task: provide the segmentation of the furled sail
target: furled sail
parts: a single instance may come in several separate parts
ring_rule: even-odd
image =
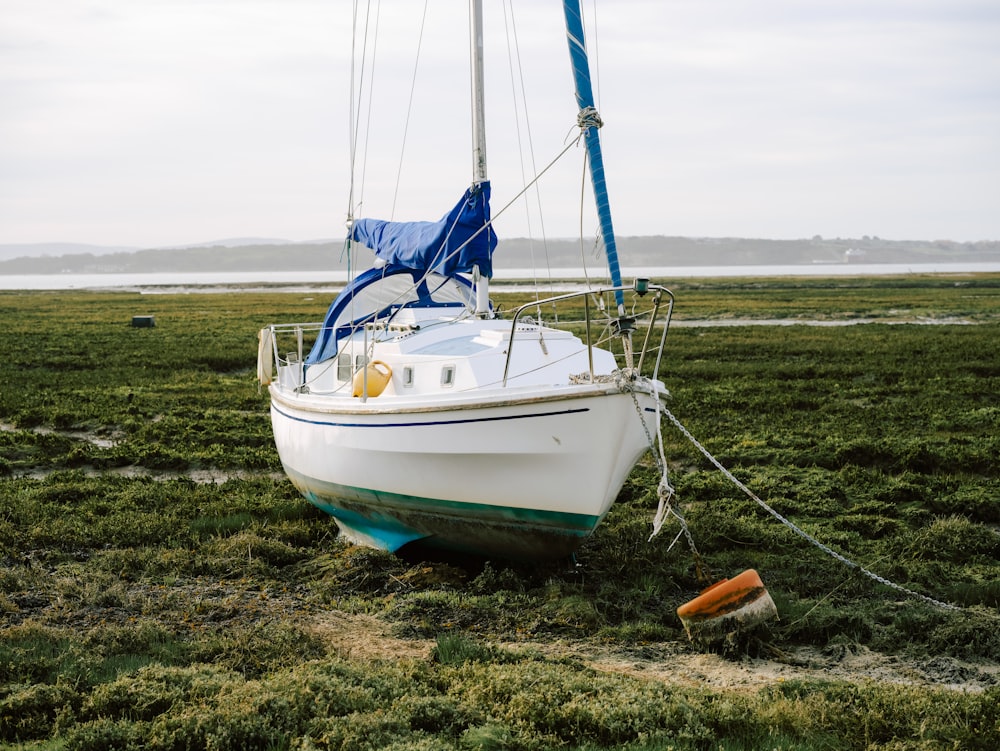
[[[598,130],[602,123],[595,107],[581,12],[579,0],[564,0],[564,9],[571,62],[579,111],[578,119],[580,127],[584,129],[584,139],[590,165],[591,176],[611,282],[615,286],[621,286],[621,275],[605,177],[603,159]],[[624,296],[620,290],[615,295],[619,311],[623,312]]]
[[[439,221],[396,222],[373,219],[360,219],[355,222],[352,229],[352,239],[372,249],[378,258],[389,265],[425,271],[433,271],[446,276],[471,272],[476,266],[484,277],[492,277],[492,255],[498,241],[491,226],[489,204],[490,182],[483,182],[468,189],[456,206]]]

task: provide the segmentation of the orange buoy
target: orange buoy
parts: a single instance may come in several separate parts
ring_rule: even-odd
[[[676,612],[681,620],[690,639],[710,642],[763,624],[778,617],[777,609],[756,570],[747,570],[732,579],[724,579],[702,591],[699,596],[679,607]]]
[[[392,373],[391,366],[380,360],[372,360],[365,368],[358,371],[354,376],[352,384],[354,397],[359,397],[365,394],[369,397],[376,397],[381,394],[390,381]],[[366,391],[366,379],[367,381],[367,394]]]

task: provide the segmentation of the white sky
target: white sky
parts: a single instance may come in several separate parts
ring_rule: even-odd
[[[1000,3],[995,0],[615,0],[599,6],[595,24],[592,0],[585,0],[589,29],[598,31],[599,92],[608,179],[617,234],[785,238],[877,235],[889,239],[1000,240]],[[352,3],[347,0],[0,0],[0,243],[60,241],[150,247],[246,236],[306,240],[342,237],[349,197],[349,83]],[[470,181],[467,22],[465,0],[436,0],[429,9],[394,219],[436,219],[447,211]],[[375,92],[396,98],[373,103],[362,214],[390,218],[423,2],[416,0],[381,0]],[[535,160],[539,167],[559,153],[576,118],[560,5],[556,0],[523,0],[514,8]],[[575,236],[579,231],[580,156],[577,150],[543,184],[547,236]],[[495,212],[524,184],[512,138],[526,133],[523,108],[520,119],[489,120],[488,149]],[[501,0],[484,0],[487,10],[487,111],[499,115],[512,98]],[[497,219],[500,238],[528,234],[527,212],[520,207]]]

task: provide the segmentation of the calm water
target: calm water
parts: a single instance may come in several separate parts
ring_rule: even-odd
[[[318,291],[339,289],[347,279],[346,272],[312,272],[304,271],[270,272],[249,271],[241,272],[117,274],[0,275],[0,290],[44,290],[111,289],[136,290],[148,293],[187,292],[211,292],[236,288],[246,291],[265,290]],[[648,277],[662,283],[669,283],[671,279],[702,277],[710,278],[774,276],[807,276],[818,277],[993,272],[1000,272],[1000,263],[927,263],[923,264],[811,264],[789,265],[648,267],[622,268],[623,279],[630,280],[637,276]],[[505,283],[531,282],[536,273],[529,269],[495,269],[494,285],[500,287]],[[584,279],[587,272],[582,268],[553,269],[551,279],[560,281]],[[601,282],[600,273],[589,270],[592,279]],[[539,282],[548,286],[547,280],[539,277]]]

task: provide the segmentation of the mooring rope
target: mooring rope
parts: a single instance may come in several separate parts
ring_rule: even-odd
[[[710,574],[701,557],[685,518],[675,504],[675,490],[670,480],[661,431],[657,429],[657,439],[654,440],[644,417],[642,408],[636,396],[634,384],[638,379],[648,384],[657,406],[656,413],[656,425],[660,426],[662,404],[654,382],[642,377],[633,369],[627,368],[613,372],[612,378],[621,392],[630,393],[660,475],[660,480],[657,486],[658,506],[652,523],[653,529],[648,539],[650,541],[660,534],[664,525],[671,516],[677,519],[681,528],[667,549],[667,553],[673,549],[682,536],[686,539],[694,561],[697,579],[703,586],[710,583]]]
[[[712,455],[657,398],[657,417],[658,423],[661,414],[665,415],[696,448],[727,478],[763,509],[795,533],[830,556],[852,569],[856,570],[873,580],[911,597],[919,599],[945,610],[960,611],[960,607],[936,599],[910,589],[885,578],[847,558],[820,541],[783,516],[755,494]],[[701,565],[692,537],[683,518],[672,505],[674,490],[667,479],[666,464],[662,443],[662,431],[658,443],[659,454],[656,458],[663,478],[658,489],[660,498],[658,510],[653,522],[654,529],[650,539],[658,534],[668,516],[673,515],[681,522],[681,530],[671,544],[671,548],[683,533],[687,538],[700,571]],[[643,419],[643,424],[653,450],[653,442]],[[665,495],[664,486],[670,490]]]

